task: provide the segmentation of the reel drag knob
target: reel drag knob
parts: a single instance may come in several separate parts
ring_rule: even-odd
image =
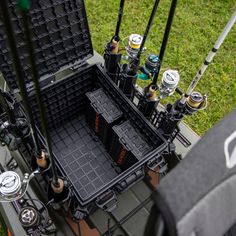
[[[187,98],[186,105],[186,111],[190,114],[192,114],[197,111],[201,109],[202,109],[202,107],[206,100],[206,96],[204,96],[199,92],[196,91],[192,92],[190,96]]]
[[[137,34],[131,34],[129,38],[129,47],[132,49],[138,50],[140,48],[142,41],[143,37],[141,35]]]
[[[141,35],[137,34],[132,34],[129,36],[128,45],[125,47],[126,49],[127,56],[124,58],[129,61],[134,59],[136,58],[140,48],[143,38]]]
[[[16,173],[12,171],[6,171],[0,175],[0,196],[5,199],[11,198],[20,194],[21,190],[21,181],[20,176]]]
[[[180,76],[177,70],[166,70],[163,74],[160,87],[159,86],[160,96],[162,98],[167,96],[171,96],[174,92],[178,85],[180,78]]]
[[[152,54],[150,55],[149,55],[145,63],[145,66],[148,71],[150,71],[150,73],[153,73],[157,71],[157,70],[160,66],[160,60],[158,56],[159,55]]]
[[[21,224],[24,228],[33,228],[38,226],[39,224],[39,219],[40,219],[38,211],[34,208],[30,206],[27,206],[22,208],[19,214],[19,220]]]

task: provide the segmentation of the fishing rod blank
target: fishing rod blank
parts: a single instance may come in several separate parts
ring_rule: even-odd
[[[143,50],[145,43],[151,27],[153,20],[159,4],[160,0],[156,0],[153,7],[152,12],[149,19],[144,35],[142,41],[139,51],[137,55],[137,59],[139,62],[141,55],[141,54]]]
[[[50,136],[47,124],[43,102],[43,98],[41,92],[39,83],[38,79],[39,77],[36,64],[35,61],[35,57],[34,50],[31,38],[31,34],[29,21],[28,14],[28,8],[25,8],[21,7],[21,12],[23,24],[25,32],[27,47],[28,45],[29,60],[31,65],[32,73],[32,77],[35,87],[36,96],[38,104],[40,115],[42,128],[45,138],[49,155],[53,177],[53,182],[52,180],[53,187],[63,190],[64,184],[61,180],[59,180],[54,159],[51,145]]]
[[[228,34],[236,21],[236,11],[235,11],[225,27],[221,34],[217,40],[215,44],[207,56],[204,62],[201,66],[199,70],[189,86],[186,92],[184,98],[183,96],[180,102],[182,103],[180,104],[185,104],[187,99],[191,94],[199,81],[204,73],[208,66],[211,62],[216,54],[217,51],[220,47]]]
[[[15,38],[14,32],[10,17],[6,0],[1,0],[0,3],[0,8],[2,12],[1,16],[4,22],[6,35],[7,35],[7,39],[9,46],[11,50],[10,51],[12,58],[12,62],[14,66],[16,74],[16,79],[18,83],[20,90],[23,102],[27,116],[30,122],[30,127],[34,144],[35,145],[36,153],[40,150],[40,147],[37,135],[36,134],[36,128],[32,112],[30,107],[28,98],[27,91],[24,80],[24,75],[21,66],[19,54],[17,48],[17,44]]]
[[[153,7],[147,26],[145,31],[143,39],[136,58],[134,58],[130,65],[124,65],[123,68],[123,73],[121,77],[119,86],[123,92],[128,98],[132,98],[134,94],[134,88],[136,81],[137,77],[137,73],[139,66],[141,53],[142,53],[147,37],[153,21],[157,8],[159,4],[160,0],[156,0]]]
[[[159,56],[160,62],[160,66],[154,76],[153,83],[154,84],[158,83],[157,82],[160,70],[161,64],[162,63],[165,51],[168,40],[169,35],[171,28],[172,23],[175,12],[177,1],[178,0],[172,0],[172,1],[169,13],[168,19],[166,25],[165,32],[163,38],[161,47]]]
[[[15,118],[13,110],[11,109],[7,103],[8,103],[7,100],[6,96],[5,98],[5,93],[0,87],[0,104],[3,109],[6,113],[11,123],[12,124],[16,124],[16,118]]]
[[[125,0],[121,0],[120,3],[120,5],[118,15],[117,24],[115,34],[113,38],[111,38],[118,42],[120,41],[120,39],[119,35],[121,23],[123,14],[124,4]]]
[[[236,21],[236,11],[235,11],[225,27],[223,31],[216,42],[214,46],[206,58],[200,69],[187,90],[186,94],[180,100],[176,101],[174,105],[168,104],[167,109],[164,113],[163,117],[159,125],[159,129],[161,129],[164,134],[168,136],[172,135],[177,126],[184,116],[185,115],[191,115],[196,112],[205,109],[207,106],[207,96],[199,93],[200,92],[193,91],[206,69],[207,67],[213,59],[217,51],[220,47],[224,40]],[[204,105],[205,102],[205,107]]]

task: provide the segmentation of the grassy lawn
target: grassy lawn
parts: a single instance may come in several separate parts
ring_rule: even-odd
[[[6,236],[6,227],[2,216],[0,212],[0,236]]]
[[[179,70],[181,77],[180,87],[185,91],[194,76],[229,19],[236,7],[236,2],[233,0],[194,0],[190,1],[186,0],[179,0],[177,5],[176,12],[165,55],[162,68],[171,68]],[[200,112],[194,116],[185,118],[185,120],[197,133],[202,134],[206,131],[219,120],[236,107],[236,27],[235,25],[217,54],[213,62],[208,68],[202,79],[196,89],[201,92],[209,94],[209,106],[207,110]],[[85,0],[94,49],[101,53],[103,53],[105,43],[113,36],[115,30],[119,0],[114,1],[110,0],[105,1],[101,0]],[[154,2],[154,0],[127,0],[125,4],[125,12],[121,28],[121,37],[123,38],[133,33],[143,34]],[[159,51],[171,0],[161,0],[151,31],[146,44],[147,49],[147,53],[159,53]],[[169,99],[173,101],[176,97]],[[163,103],[167,103],[166,99]]]

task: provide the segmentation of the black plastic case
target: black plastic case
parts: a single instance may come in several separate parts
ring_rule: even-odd
[[[111,79],[104,73],[104,69],[100,65],[82,66],[77,65],[84,64],[87,59],[93,55],[91,40],[83,0],[32,0],[32,5],[30,13],[32,20],[33,41],[35,47],[36,61],[42,89],[43,101],[45,107],[47,120],[52,140],[54,157],[61,176],[67,178],[72,187],[74,198],[80,207],[95,203],[100,207],[108,211],[113,209],[117,203],[115,193],[124,191],[145,176],[144,167],[154,163],[163,163],[162,152],[167,149],[168,143],[165,139],[141,113],[136,107],[123,93]],[[129,120],[135,133],[140,134],[151,148],[126,168],[121,169],[111,157],[103,144],[88,125],[85,118],[87,102],[86,93],[101,89],[109,97],[122,114],[122,119]],[[14,26],[23,68],[29,93],[30,102],[36,122],[39,128],[38,135],[44,145],[45,141],[40,130],[39,113],[33,87],[30,78],[30,69],[26,47],[22,32],[21,21],[16,9],[16,0],[9,0],[9,5]],[[8,48],[6,44],[6,38],[3,32],[3,26],[0,21],[0,68],[10,89],[16,92],[18,89]],[[53,73],[75,65],[79,67],[75,72],[51,84]],[[113,148],[119,148],[119,143],[113,144]]]
[[[47,118],[49,124],[53,147],[53,151],[61,174],[68,177],[73,187],[74,192],[80,205],[84,206],[99,198],[103,194],[111,191],[115,191],[122,186],[122,182],[141,171],[143,174],[143,169],[146,163],[154,158],[159,159],[162,152],[167,146],[167,142],[146,120],[136,108],[107,76],[103,73],[102,68],[96,65],[92,65],[58,81],[43,88],[42,91]],[[135,163],[127,169],[120,169],[113,160],[101,141],[89,127],[85,120],[86,108],[86,93],[96,90],[102,88],[106,92],[123,114],[124,119],[132,122],[132,127],[145,138],[152,148],[148,151]],[[39,118],[39,112],[37,107],[36,98],[32,91],[30,97],[30,101],[36,122],[40,127]],[[130,184],[126,184],[127,189]]]

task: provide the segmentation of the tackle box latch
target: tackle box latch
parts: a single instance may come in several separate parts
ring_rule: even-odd
[[[108,190],[108,191],[103,194],[104,195],[99,196],[96,200],[96,205],[103,210],[107,212],[112,212],[117,206],[117,201],[118,203],[117,197],[114,191],[112,190]]]
[[[142,168],[138,170],[128,176],[127,178],[120,182],[115,186],[118,192],[121,193],[122,193],[127,190],[131,187],[136,183],[144,178],[145,176],[144,168]]]
[[[157,173],[161,174],[167,171],[168,168],[164,158],[162,157],[164,156],[158,156],[154,158],[153,158],[147,162],[147,167],[154,172]]]

